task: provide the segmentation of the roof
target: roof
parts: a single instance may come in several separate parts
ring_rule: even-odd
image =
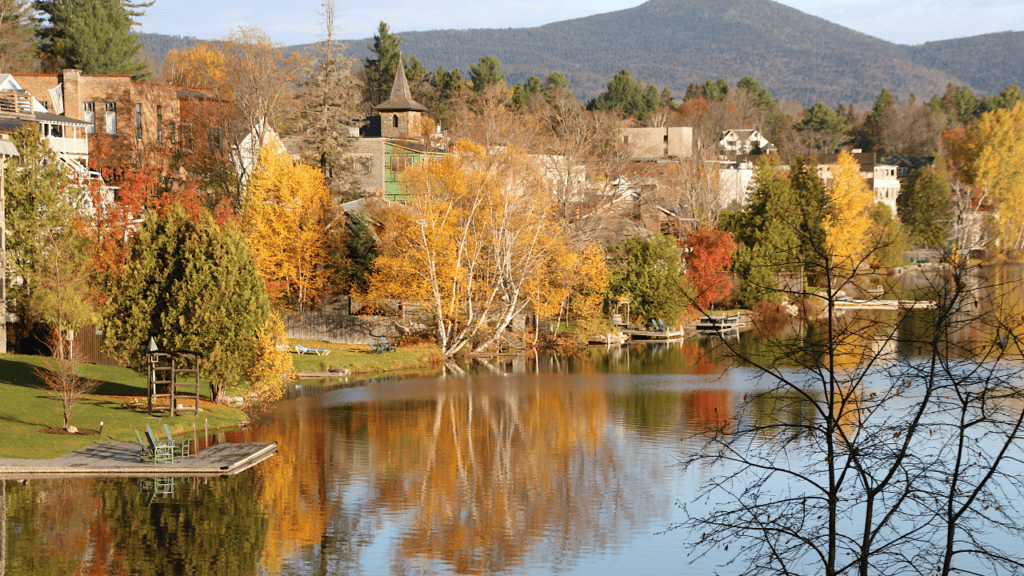
[[[36,112],[35,117],[37,122],[41,122],[71,125],[88,126],[92,126],[93,123],[72,118],[56,114],[45,112]]]
[[[13,142],[5,138],[0,138],[0,155],[8,156],[11,157],[15,156],[19,156],[18,151]]]
[[[27,125],[16,117],[0,117],[0,133],[10,133],[15,132]]]
[[[414,111],[427,112],[427,108],[421,104],[413,100],[411,94],[402,62],[400,57],[399,64],[396,68],[396,73],[390,97],[384,102],[375,107],[376,112],[387,112]]]

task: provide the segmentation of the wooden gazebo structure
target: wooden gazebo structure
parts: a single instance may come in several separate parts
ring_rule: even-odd
[[[203,357],[201,353],[186,350],[172,351],[158,351],[152,339],[147,354],[148,376],[148,412],[169,410],[172,417],[179,413],[191,412],[197,417],[199,412],[199,386],[200,362]],[[162,403],[154,404],[158,400],[166,399],[168,403],[166,409]]]

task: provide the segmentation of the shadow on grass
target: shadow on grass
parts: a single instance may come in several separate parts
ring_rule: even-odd
[[[38,365],[31,362],[8,358],[0,358],[0,373],[4,382],[17,386],[29,388],[44,389],[43,383],[34,370]],[[138,387],[120,382],[116,382],[93,378],[100,383],[98,388],[90,393],[101,395],[122,396],[135,396],[146,393],[145,387]]]

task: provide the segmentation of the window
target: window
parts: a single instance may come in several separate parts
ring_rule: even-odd
[[[394,115],[393,118],[393,126],[394,128],[398,128],[399,124],[399,119],[397,115]]]
[[[224,130],[219,128],[211,128],[208,132],[208,139],[209,147],[211,152],[219,152],[223,150],[224,136]]]
[[[172,144],[176,144],[176,125],[174,122],[170,122],[169,127],[170,128],[169,133],[170,141]]]
[[[158,105],[156,109],[156,118],[157,122],[156,126],[157,130],[156,140],[159,142],[163,142],[162,119],[162,106]]]
[[[112,135],[117,135],[117,119],[116,102],[104,102],[104,109],[105,111],[104,118],[105,133]]]
[[[83,120],[90,124],[86,129],[87,134],[95,134],[95,109],[94,102],[83,102]]]
[[[393,174],[397,174],[402,172],[407,168],[414,164],[413,158],[410,156],[391,156],[390,161],[390,168]]]
[[[136,139],[138,140],[142,140],[142,112],[141,103],[135,103],[135,119],[136,127],[135,125]]]

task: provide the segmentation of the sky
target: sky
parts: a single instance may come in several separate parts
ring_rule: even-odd
[[[407,0],[362,1],[342,0],[337,3],[336,39],[357,39],[373,37],[380,21],[387,22],[392,32],[445,29],[533,27],[553,22],[631,8],[644,3],[640,0]],[[895,3],[890,0],[850,0],[843,2],[816,0],[781,0],[783,4],[872,36],[901,44],[913,44],[1009,30],[1024,31],[1024,0],[905,0]],[[319,39],[321,0],[157,0],[141,20],[141,32],[191,36],[203,39],[221,38],[240,26],[256,26],[267,32],[274,41],[288,45],[311,43]]]

